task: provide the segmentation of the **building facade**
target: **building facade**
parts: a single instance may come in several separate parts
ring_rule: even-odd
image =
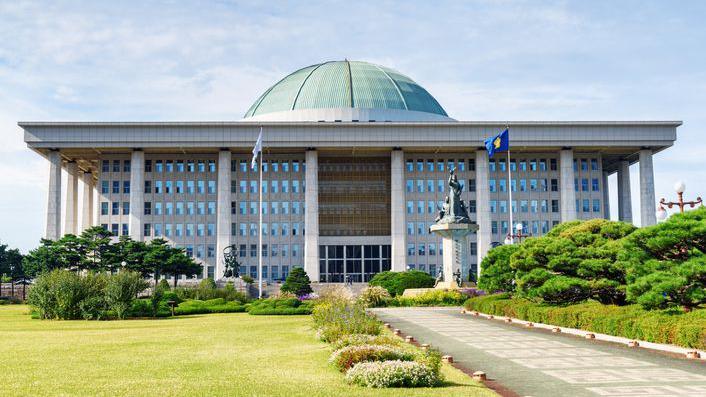
[[[137,240],[166,239],[204,264],[203,277],[222,278],[224,248],[235,244],[246,273],[257,279],[258,237],[262,234],[263,280],[283,280],[293,267],[304,267],[312,280],[321,282],[366,281],[378,271],[416,269],[435,274],[443,266],[441,240],[427,231],[445,197],[449,170],[454,169],[462,183],[471,218],[480,225],[476,238],[470,238],[468,275],[479,273],[478,265],[493,243],[501,243],[510,230],[509,210],[526,235],[541,236],[562,221],[609,217],[608,175],[618,173],[618,211],[620,220],[632,222],[629,165],[639,162],[641,225],[655,224],[655,201],[652,155],[674,144],[679,121],[584,121],[470,122],[453,120],[426,90],[395,70],[363,62],[345,61],[313,65],[288,75],[259,97],[240,122],[20,122],[28,147],[48,159],[50,169],[46,237],[54,240],[68,233],[76,234],[93,225],[101,225],[116,235],[128,235]],[[511,161],[504,152],[489,158],[482,141],[507,127],[510,131]],[[263,132],[263,182],[260,187],[258,170],[250,170],[251,151],[261,127]],[[259,193],[262,197],[263,224],[259,227]],[[67,176],[66,191],[62,192],[62,169]]]

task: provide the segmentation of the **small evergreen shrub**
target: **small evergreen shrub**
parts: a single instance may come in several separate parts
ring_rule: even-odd
[[[346,375],[346,379],[349,383],[367,387],[377,388],[400,387],[430,387],[438,384],[439,378],[430,367],[418,362],[394,360],[396,361],[368,362],[359,363],[349,370]]]
[[[407,350],[396,347],[381,345],[354,345],[341,348],[333,352],[328,361],[333,364],[343,373],[355,365],[362,362],[395,360],[406,361],[414,361],[415,354]]]
[[[295,267],[297,268],[293,268],[282,285],[280,291],[284,292],[288,292],[293,294],[297,296],[302,296],[313,292],[310,283],[309,277],[304,269],[299,267]]]

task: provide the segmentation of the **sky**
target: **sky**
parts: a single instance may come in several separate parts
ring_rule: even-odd
[[[472,1],[228,1],[119,1],[27,2],[0,0],[0,242],[26,251],[37,246],[45,227],[49,162],[26,147],[18,121],[224,121],[238,120],[262,92],[292,70],[324,61],[347,59],[373,62],[399,70],[427,89],[453,118],[465,120],[683,120],[675,146],[654,156],[656,196],[674,199],[673,184],[680,179],[687,184],[686,198],[706,193],[706,25],[706,1]],[[639,224],[639,176],[636,164],[631,169],[633,212]],[[616,176],[610,177],[612,217],[617,218]]]

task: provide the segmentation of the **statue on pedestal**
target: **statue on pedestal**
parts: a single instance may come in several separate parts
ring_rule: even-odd
[[[447,195],[443,206],[440,210],[436,219],[436,223],[440,224],[449,223],[470,223],[470,219],[468,215],[467,207],[461,197],[461,195],[463,188],[463,184],[459,182],[454,169],[451,169],[448,184],[450,188],[450,194]]]
[[[240,265],[237,259],[238,255],[237,249],[235,245],[230,245],[223,250],[224,262],[224,268],[225,268],[223,276],[225,278],[235,278],[239,277],[239,269]]]

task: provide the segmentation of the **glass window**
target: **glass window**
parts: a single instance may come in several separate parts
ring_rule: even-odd
[[[596,178],[592,178],[592,191],[596,192],[599,191],[599,180]]]
[[[118,173],[119,171],[120,173],[120,160],[113,160],[112,172]]]
[[[412,160],[407,160],[406,163],[406,171],[409,172],[413,172],[414,170],[414,164]]]
[[[101,215],[108,215],[109,211],[109,203],[107,202],[101,202]]]
[[[109,192],[109,181],[104,180],[102,181],[101,182],[101,193],[104,194],[108,194]]]
[[[111,205],[112,203],[111,208],[112,206],[111,213],[113,215],[119,215],[119,202],[112,202]]]

